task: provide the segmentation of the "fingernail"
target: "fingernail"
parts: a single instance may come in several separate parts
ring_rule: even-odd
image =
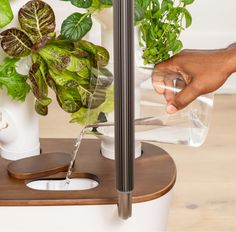
[[[169,114],[173,114],[177,112],[178,111],[176,107],[172,105],[168,105],[166,109],[167,113]]]

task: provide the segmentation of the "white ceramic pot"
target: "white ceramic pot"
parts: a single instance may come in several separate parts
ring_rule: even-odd
[[[24,102],[19,102],[13,99],[7,95],[7,91],[4,86],[0,91],[0,151],[0,155],[4,158],[10,160],[15,160],[32,156],[40,154],[39,131],[39,123],[38,116],[34,109],[34,103],[35,99],[32,93],[28,94]],[[30,59],[24,58],[17,65],[17,71],[23,75],[27,75],[29,70],[29,63]],[[0,50],[0,63],[6,55]],[[16,21],[11,24],[15,25]]]
[[[0,93],[0,111],[2,115],[2,125],[6,125],[0,129],[0,153],[3,158],[10,160],[15,160],[31,156],[38,155],[40,152],[39,136],[39,132],[38,117],[34,110],[34,98],[32,94],[29,94],[26,99],[25,103],[21,103],[14,101],[8,96],[7,96],[6,92],[1,90]]]

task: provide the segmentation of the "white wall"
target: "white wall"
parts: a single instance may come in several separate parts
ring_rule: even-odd
[[[236,0],[196,0],[189,8],[190,12],[192,13],[193,21],[192,27],[184,32],[182,37],[184,44],[184,48],[196,48],[209,49],[220,48],[225,47],[234,42],[236,42]],[[219,92],[228,93],[236,93],[236,74],[234,74],[223,87]]]

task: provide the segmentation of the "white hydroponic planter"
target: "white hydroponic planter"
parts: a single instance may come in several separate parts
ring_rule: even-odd
[[[37,155],[40,153],[38,121],[38,117],[34,110],[34,98],[31,93],[27,97],[25,103],[21,103],[14,101],[9,97],[7,96],[6,92],[1,90],[0,93],[0,113],[2,116],[2,129],[0,129],[0,153],[3,158],[11,160],[15,160],[31,156]]]
[[[0,154],[3,158],[11,160],[15,160],[36,155],[39,155],[40,151],[39,136],[39,127],[38,116],[34,109],[34,96],[30,93],[26,98],[24,103],[18,102],[14,100],[9,96],[7,95],[7,91],[4,86],[0,91]],[[18,63],[17,71],[24,75],[28,74],[28,59],[24,59]],[[1,49],[0,52],[0,63],[4,59],[5,55]]]
[[[172,193],[172,190],[159,198],[146,202],[133,204],[133,210],[132,217],[126,221],[119,219],[117,211],[117,205],[56,206],[6,207],[0,207],[1,226],[1,230],[5,232],[30,232],[55,231],[59,232],[76,231],[90,232],[94,231],[99,232],[164,232],[166,226]],[[38,133],[38,120],[34,108],[34,98],[30,94],[24,104],[14,102],[7,96],[5,92],[0,91],[0,110],[2,113],[2,129],[0,132],[1,155],[9,159],[17,159],[25,157],[18,154],[27,154],[27,156],[34,155],[39,153]],[[47,0],[55,12],[57,20],[57,29],[59,29],[63,19],[77,10],[66,1]],[[21,6],[29,0],[11,1],[15,16]],[[110,41],[112,32],[110,30],[106,34],[103,30],[103,41]],[[110,146],[107,153],[113,151],[113,141],[107,141]],[[141,155],[141,146],[139,142],[137,144],[137,156]],[[16,26],[17,22],[16,17],[9,27]],[[136,107],[136,117],[139,117],[139,107]],[[136,96],[136,105],[139,105],[139,98]],[[136,85],[139,86],[140,82],[139,80]],[[40,187],[44,188],[45,183]],[[46,192],[41,193],[46,195]]]
[[[33,232],[51,231],[64,232],[73,231],[92,232],[92,231],[101,232],[164,232],[166,227],[172,194],[172,190],[165,195],[158,199],[142,203],[133,204],[133,216],[129,219],[124,221],[118,217],[117,209],[117,205],[106,205],[84,206],[48,206],[38,207],[34,206],[30,207],[0,207],[1,226],[1,230],[5,232]]]

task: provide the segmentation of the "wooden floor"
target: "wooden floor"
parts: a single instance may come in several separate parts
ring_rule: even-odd
[[[183,146],[171,145],[160,145],[165,149],[171,154],[177,165],[178,175],[168,225],[168,232],[236,232],[236,95],[221,95],[216,97],[212,123],[208,139],[204,146],[200,148],[191,148]],[[69,116],[61,112],[58,107],[52,105],[49,116],[40,120],[41,137],[74,137],[78,135],[80,130],[79,126],[75,124],[68,124]]]

